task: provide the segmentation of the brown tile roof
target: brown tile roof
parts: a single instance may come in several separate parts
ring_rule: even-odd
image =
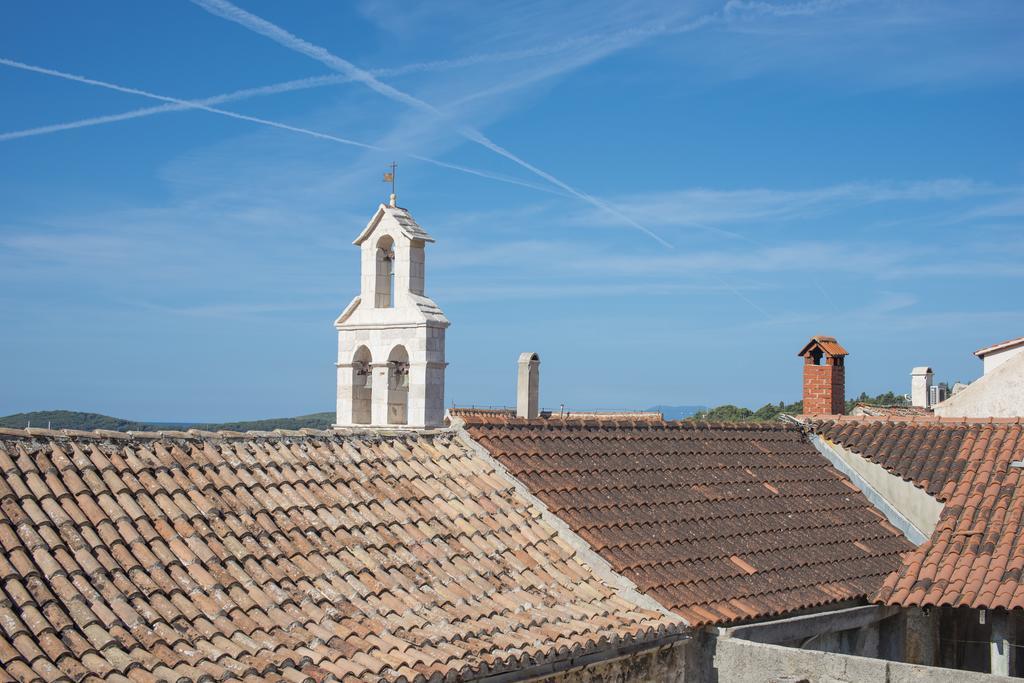
[[[900,569],[889,576],[876,597],[882,603],[907,606],[966,606],[976,608],[1024,608],[1024,488],[1021,470],[1010,463],[1024,459],[1024,420],[1015,418],[979,420],[952,418],[879,423],[845,418],[842,425],[824,423],[813,426],[832,440],[857,451],[921,486],[945,504],[931,539],[906,556]]]
[[[854,407],[850,414],[854,416],[863,415],[877,417],[903,417],[926,416],[932,415],[932,411],[927,408],[916,406],[882,405],[876,405],[865,403],[857,403]]]
[[[958,456],[962,442],[969,431],[980,429],[979,424],[949,423],[940,426],[935,417],[919,420],[898,420],[889,415],[881,418],[870,416],[838,416],[808,422],[814,432],[883,467],[905,480],[913,483],[942,502],[948,499],[965,464]]]
[[[526,420],[502,416],[464,415],[467,431],[614,567],[642,591],[696,624],[737,622],[875,594],[884,577],[899,565],[899,554],[914,547],[878,514],[869,502],[809,444],[798,427],[779,424],[714,424],[695,422],[645,422],[630,420]]]
[[[8,680],[101,679],[134,681],[226,679],[309,681],[451,680],[543,664],[681,633],[681,620],[638,608],[596,578],[507,478],[459,443],[451,433],[345,436],[329,432],[236,435],[76,433],[0,430],[0,577],[0,662]]]

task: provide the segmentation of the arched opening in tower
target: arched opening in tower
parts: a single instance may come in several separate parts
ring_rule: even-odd
[[[376,266],[375,287],[375,308],[390,308],[394,306],[394,264],[395,258],[394,241],[389,235],[383,235],[377,243],[375,262]]]
[[[406,348],[399,344],[390,352],[388,360],[388,424],[396,424],[400,425],[408,423],[409,377],[409,357]]]
[[[360,346],[354,354],[352,366],[352,422],[356,424],[370,424],[372,417],[372,356],[366,346]]]

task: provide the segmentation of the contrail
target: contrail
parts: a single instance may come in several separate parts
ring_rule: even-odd
[[[166,102],[169,104],[146,109],[166,111],[173,109],[197,109],[237,119],[330,141],[375,151],[391,151],[386,148],[296,126],[209,106],[208,101],[223,101],[236,93],[217,96],[198,101],[188,101],[56,70],[24,63],[0,57],[0,64],[32,72]],[[125,113],[99,117],[61,124],[0,134],[0,141],[128,119],[136,117],[134,111]],[[561,194],[549,188],[502,175],[442,161],[421,155],[407,154],[409,158],[445,168],[497,181],[521,186],[543,192]],[[302,79],[288,83],[297,83],[316,79]],[[266,88],[255,88],[248,91],[258,91]],[[276,88],[284,84],[266,87]]]
[[[310,57],[362,84],[387,98],[428,114],[442,121],[448,121],[449,117],[429,103],[382,82],[368,72],[318,46],[302,39],[266,20],[241,9],[226,0],[191,0],[196,4],[212,14],[224,18],[277,42],[283,46]],[[557,178],[528,163],[492,141],[480,131],[468,126],[455,124],[455,128],[462,136],[508,159],[563,190],[601,210],[609,213],[651,237],[668,248],[672,248],[671,244],[647,228],[603,202],[570,186]]]
[[[156,94],[151,92],[97,80],[78,75],[24,63],[0,57],[0,64],[32,72],[134,95],[162,101],[187,108],[193,108],[247,121],[304,134],[366,149],[379,149],[372,145],[349,139],[322,133],[281,123],[209,106],[204,104]],[[17,136],[18,132],[6,134]],[[59,125],[74,125],[72,124],[56,124]]]
[[[329,75],[294,80],[260,87],[248,88],[202,99],[167,103],[162,105],[141,108],[121,113],[87,118],[74,121],[37,127],[4,133],[0,133],[0,141],[16,139],[139,118],[162,113],[200,108],[259,96],[276,94],[335,84],[350,80],[339,75]],[[29,70],[48,75],[58,75],[54,72],[0,57],[0,64],[16,68]]]
[[[333,74],[287,81],[260,87],[248,88],[206,98],[179,103],[169,102],[159,106],[141,108],[121,113],[88,118],[5,133],[0,133],[0,141],[16,139],[123,121],[163,113],[193,109],[201,105],[210,106],[262,96],[272,95],[351,82],[352,78],[339,74]],[[571,38],[549,45],[510,51],[477,54],[456,59],[436,60],[368,70],[373,75],[379,77],[399,76],[414,73],[453,69],[487,63],[525,59],[559,53],[576,46],[616,39],[632,30],[610,36],[594,35]],[[530,83],[551,76],[556,70],[547,70],[540,75],[527,80],[503,85],[498,91],[483,91],[456,104],[460,104],[511,89],[522,87]],[[29,66],[0,58],[0,62],[20,69]],[[601,50],[600,54],[606,54],[608,50]]]

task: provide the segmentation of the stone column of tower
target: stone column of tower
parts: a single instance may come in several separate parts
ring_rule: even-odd
[[[434,241],[415,221],[406,209],[395,206],[394,201],[389,205],[381,204],[367,225],[353,243],[361,248],[361,291],[334,322],[338,333],[337,389],[337,426],[430,428],[442,425],[444,413],[445,332],[450,323],[441,310],[425,293],[425,244]]]

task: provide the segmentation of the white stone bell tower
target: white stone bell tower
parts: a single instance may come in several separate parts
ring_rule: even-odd
[[[389,205],[381,204],[365,228],[353,242],[361,248],[361,291],[334,322],[339,336],[337,370],[337,427],[361,426],[425,428],[442,426],[444,414],[445,332],[450,323],[437,305],[425,295],[425,243],[435,241],[414,220],[406,209],[397,207],[393,193]]]

